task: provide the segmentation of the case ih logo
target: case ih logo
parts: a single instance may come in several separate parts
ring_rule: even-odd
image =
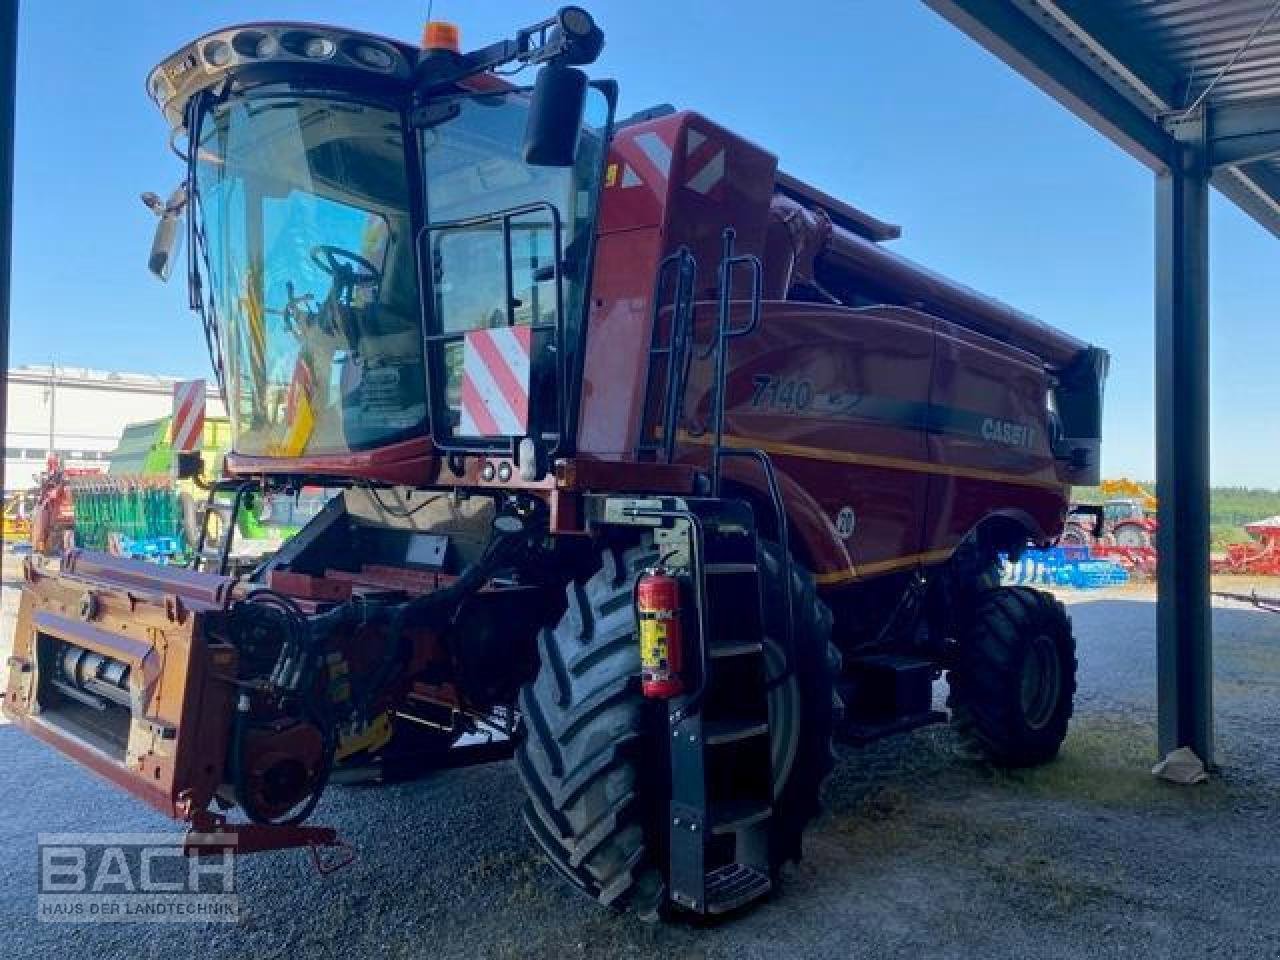
[[[234,837],[227,835],[208,837],[215,845],[201,857],[184,855],[183,838],[169,834],[38,834],[39,865],[37,911],[40,922],[100,923],[105,922],[236,922],[240,913],[235,881]]]
[[[1035,428],[1024,424],[992,418],[985,418],[981,426],[981,435],[984,440],[1016,448],[1029,448],[1033,446],[1036,434]]]

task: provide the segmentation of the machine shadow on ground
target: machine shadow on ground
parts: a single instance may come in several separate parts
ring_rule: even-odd
[[[360,850],[355,865],[324,879],[299,852],[245,858],[238,876],[243,905],[240,923],[192,929],[174,924],[149,927],[142,948],[134,930],[110,925],[68,927],[34,922],[34,834],[40,830],[169,829],[169,825],[13,729],[0,729],[0,741],[11,769],[23,771],[0,796],[4,840],[17,852],[2,880],[4,921],[32,957],[65,956],[67,943],[96,956],[158,957],[189,949],[194,937],[206,957],[413,957],[671,956],[692,957],[861,956],[1106,956],[1137,952],[1191,957],[1213,949],[1258,956],[1280,947],[1264,877],[1280,853],[1272,822],[1280,788],[1280,768],[1268,747],[1280,732],[1280,627],[1274,616],[1246,609],[1215,609],[1218,728],[1222,769],[1207,786],[1177,787],[1154,780],[1154,604],[1127,599],[1072,604],[1081,664],[1077,714],[1059,760],[1035,771],[999,771],[967,755],[949,728],[937,727],[861,749],[844,747],[827,792],[827,810],[806,837],[806,856],[773,897],[749,913],[715,923],[649,925],[602,910],[568,889],[535,853],[521,830],[519,781],[507,764],[431,774],[417,781],[378,788],[334,788],[315,817],[335,826]]]

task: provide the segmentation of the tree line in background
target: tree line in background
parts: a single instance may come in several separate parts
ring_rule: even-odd
[[[1230,543],[1243,542],[1249,539],[1243,528],[1244,524],[1280,514],[1280,490],[1239,487],[1212,487],[1210,493],[1211,547],[1218,551]],[[1082,503],[1101,503],[1105,498],[1096,487],[1076,487],[1073,491],[1073,499]],[[1147,492],[1155,494],[1155,483],[1140,483]]]

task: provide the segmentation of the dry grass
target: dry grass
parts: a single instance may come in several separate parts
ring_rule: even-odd
[[[994,770],[990,772],[992,783],[1001,789],[1071,801],[1081,801],[1107,807],[1169,809],[1203,809],[1221,806],[1229,800],[1228,787],[1218,780],[1192,787],[1180,787],[1155,778],[1150,771],[1157,759],[1152,749],[1156,736],[1153,726],[1130,718],[1103,714],[1077,718],[1073,723],[1058,759],[1042,767],[1023,770]]]

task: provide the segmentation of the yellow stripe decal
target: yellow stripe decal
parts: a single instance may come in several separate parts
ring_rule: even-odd
[[[904,568],[944,561],[950,557],[953,551],[949,549],[943,549],[914,554],[856,565],[856,567],[837,571],[815,574],[814,579],[818,584],[827,585],[851,581],[862,577]]]
[[[739,448],[758,448],[772,454],[886,469],[960,477],[1055,490],[1063,489],[1066,485],[1059,482],[975,468],[948,465],[910,459],[858,453],[751,438],[725,435],[724,446]],[[682,432],[681,440],[690,444],[709,446],[712,441],[710,435],[690,436]]]
[[[969,478],[1060,491],[1066,485],[1058,482],[974,468],[934,463],[926,461],[850,452],[767,440],[725,435],[724,446],[747,449],[756,448],[772,454],[892,470]],[[942,549],[860,564],[843,570],[814,574],[817,584],[826,585],[840,583],[879,573],[942,561],[951,555],[953,549]],[[708,434],[693,436],[681,430],[680,442],[708,446],[713,442]]]

